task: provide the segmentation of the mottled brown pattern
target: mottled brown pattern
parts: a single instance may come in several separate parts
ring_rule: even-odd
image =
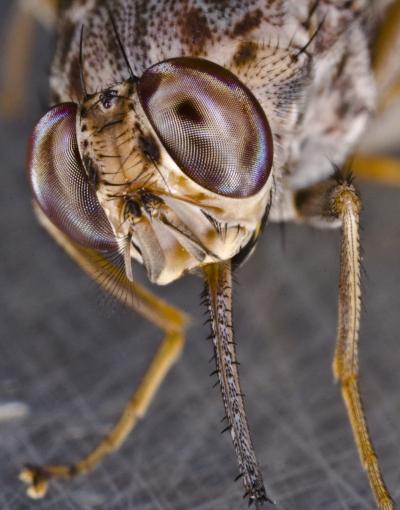
[[[260,9],[251,12],[247,12],[243,18],[239,22],[235,24],[232,34],[235,37],[245,36],[260,25],[262,21],[262,13]]]
[[[179,23],[181,27],[183,41],[187,42],[192,55],[197,55],[202,52],[207,42],[211,39],[212,35],[205,15],[202,9],[193,7],[189,11],[184,13],[179,19]]]
[[[261,6],[265,4],[260,0],[238,0],[207,2],[203,3],[193,0],[139,0],[135,1],[117,0],[110,2],[98,0],[93,3],[88,0],[79,2],[79,22],[75,17],[77,2],[64,7],[60,19],[60,34],[57,53],[53,69],[53,86],[60,93],[63,88],[65,95],[71,95],[72,91],[69,82],[61,77],[65,71],[65,48],[69,48],[68,60],[72,60],[72,54],[79,50],[79,33],[81,25],[85,25],[84,50],[84,62],[89,90],[98,90],[111,83],[127,78],[126,66],[112,36],[112,29],[105,6],[107,3],[111,7],[121,40],[126,49],[133,70],[139,77],[147,67],[166,58],[182,55],[195,55],[207,57],[217,46],[222,49],[220,62],[217,54],[216,62],[224,64],[223,49],[231,40],[233,27],[247,26],[246,13],[261,12]],[[285,13],[280,1],[275,1],[265,7],[266,15],[263,20],[264,32],[268,33],[275,27],[283,23]],[[61,27],[73,17],[76,33],[66,32]]]
[[[332,162],[340,165],[357,139],[373,105],[373,98],[364,85],[369,79],[369,56],[362,30],[364,16],[354,15],[354,7],[367,9],[366,1],[338,3],[330,0],[285,2],[281,0],[226,0],[222,1],[172,0],[82,0],[63,3],[61,25],[71,20],[76,29],[60,33],[57,54],[54,62],[51,85],[59,100],[68,100],[72,97],[79,97],[81,91],[76,69],[81,24],[85,26],[83,57],[85,81],[89,93],[97,91],[129,77],[129,71],[116,42],[105,6],[111,7],[119,35],[134,73],[139,76],[150,66],[165,59],[183,55],[194,55],[209,59],[232,70],[256,95],[267,114],[276,144],[274,170],[278,177],[286,170],[306,184],[310,175],[328,176]],[[333,96],[331,92],[340,82],[334,71],[342,58],[347,59],[345,89],[341,95]],[[296,53],[309,42],[316,27],[325,20],[305,54],[295,57]],[[356,106],[350,109],[347,97],[352,97]],[[310,91],[314,94],[311,101],[304,102]],[[335,133],[335,137],[325,138],[326,133]],[[327,114],[323,116],[319,115],[322,107]],[[276,218],[273,206],[271,217]],[[349,69],[358,70],[348,74]],[[301,143],[302,151],[297,148]]]
[[[233,61],[235,65],[239,67],[243,65],[248,64],[256,58],[257,54],[257,44],[253,41],[245,41],[240,44],[238,48],[233,57]]]

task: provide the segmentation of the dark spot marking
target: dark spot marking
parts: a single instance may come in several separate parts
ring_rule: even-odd
[[[204,119],[202,113],[198,109],[194,103],[188,99],[187,99],[180,102],[176,107],[176,114],[181,118],[188,121],[193,123],[198,124],[202,123]]]
[[[207,19],[203,11],[199,8],[193,7],[182,15],[180,22],[183,38],[188,43],[193,54],[198,54],[202,52],[207,42],[212,39],[211,31],[208,25]]]
[[[232,36],[243,36],[247,34],[259,26],[262,20],[262,13],[260,9],[254,10],[256,11],[246,13],[242,20],[236,23],[232,32]]]
[[[343,77],[345,73],[346,68],[349,64],[348,60],[349,55],[346,52],[342,57],[338,64],[336,68],[335,75],[334,79],[339,79]]]
[[[134,218],[140,218],[142,215],[142,213],[140,205],[137,201],[131,198],[128,198],[126,203],[125,216],[128,217],[130,216]]]
[[[83,161],[84,169],[90,184],[96,190],[99,184],[99,172],[97,166],[94,164],[92,159],[87,156],[84,156]]]
[[[241,66],[249,63],[256,58],[257,52],[257,44],[252,41],[248,41],[240,44],[240,45],[233,57],[233,61],[237,66]]]
[[[139,136],[139,146],[142,151],[149,160],[157,164],[160,160],[160,155],[161,157],[159,146],[154,138],[151,134],[143,135],[143,134]]]

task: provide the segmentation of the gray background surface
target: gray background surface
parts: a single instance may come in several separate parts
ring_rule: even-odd
[[[0,507],[5,510],[122,510],[245,509],[241,483],[233,484],[237,471],[229,436],[219,434],[223,411],[219,391],[208,376],[213,369],[208,360],[213,353],[199,303],[202,283],[192,276],[156,292],[192,312],[194,321],[182,359],[171,372],[144,421],[140,423],[121,451],[109,458],[94,473],[71,483],[54,483],[46,499],[36,503],[27,499],[16,475],[24,462],[73,461],[95,444],[115,419],[160,341],[162,334],[139,317],[104,300],[96,286],[69,260],[34,220],[25,173],[25,150],[30,130],[46,107],[48,66],[53,44],[51,36],[38,28],[37,46],[32,56],[28,98],[24,114],[11,123],[0,119],[0,289]],[[335,341],[339,234],[288,225],[285,230],[285,248],[279,226],[269,226],[253,258],[237,275],[235,319],[243,389],[246,393],[249,422],[266,483],[279,509],[300,510],[374,509],[367,482],[361,469],[338,388],[332,383],[331,364]],[[400,504],[400,355],[399,340],[400,318],[400,190],[359,183],[363,198],[364,298],[361,344],[362,390],[371,431],[389,487]],[[18,419],[6,419],[7,403],[19,402],[26,414]],[[0,2],[0,39],[6,24],[10,2]]]

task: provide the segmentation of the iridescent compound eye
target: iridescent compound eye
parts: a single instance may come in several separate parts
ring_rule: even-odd
[[[77,106],[73,103],[64,103],[54,107],[46,114],[39,121],[32,134],[29,158],[29,176],[35,200],[46,215],[58,228],[72,240],[85,247],[101,251],[115,251],[117,245],[115,237],[110,224],[97,198],[95,191],[89,182],[79,153],[76,135],[76,124]]]
[[[216,64],[202,59],[181,57],[164,61],[147,69],[138,82],[138,93],[141,104],[152,126],[169,154],[184,173],[201,186],[220,195],[237,198],[249,197],[260,191],[266,182],[272,166],[273,150],[271,131],[263,110],[253,94],[232,73]]]

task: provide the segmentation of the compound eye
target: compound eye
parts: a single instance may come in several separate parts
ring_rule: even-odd
[[[167,151],[184,173],[199,185],[217,194],[237,198],[249,197],[260,191],[266,182],[271,170],[273,155],[273,146],[270,128],[263,110],[257,100],[245,85],[233,74],[219,65],[202,59],[182,57],[164,61],[153,66],[146,70],[138,82],[138,93],[141,104],[153,128]]]
[[[95,190],[89,182],[79,153],[76,132],[76,124],[77,106],[73,103],[64,103],[54,107],[42,117],[32,133],[29,154],[29,177],[35,200],[51,222],[73,241],[85,247],[94,249],[98,251],[115,251],[117,243],[109,221],[97,198]]]

